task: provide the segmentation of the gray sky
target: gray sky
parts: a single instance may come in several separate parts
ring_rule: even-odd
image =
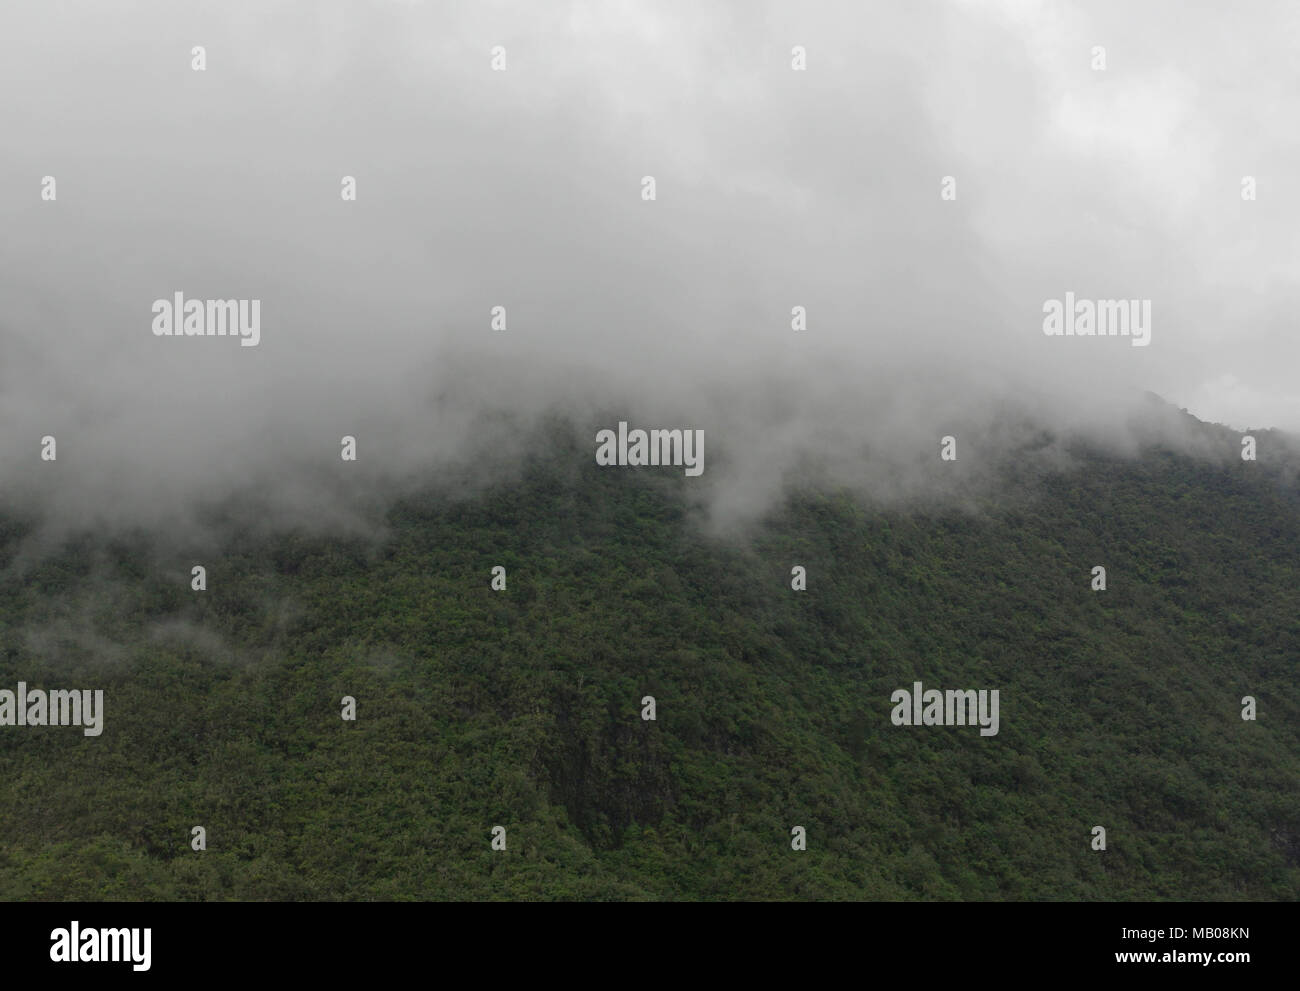
[[[801,452],[858,462],[862,446],[937,449],[937,434],[997,417],[1009,400],[1046,424],[1112,423],[1147,388],[1213,422],[1300,430],[1295,314],[1299,308],[1300,6],[1285,2],[700,2],[60,3],[10,0],[0,6],[0,347],[0,469],[13,490],[43,491],[53,505],[176,505],[245,480],[265,481],[292,502],[315,490],[311,465],[337,462],[339,436],[357,434],[362,455],[401,473],[474,449],[475,410],[624,409],[650,426],[708,427],[711,451],[731,449],[730,500],[764,499]],[[261,345],[151,335],[151,303],[180,289],[189,297],[262,299]],[[1082,297],[1151,299],[1152,342],[1043,336],[1042,304],[1070,290]],[[36,454],[41,435],[58,437],[60,484],[51,493]],[[488,329],[494,305],[507,306],[508,331]],[[808,330],[789,329],[793,305],[807,306]],[[357,177],[357,202],[340,200],[342,176]],[[507,71],[490,71],[492,46],[506,47]],[[808,71],[791,71],[792,46],[806,47]],[[40,201],[44,175],[58,180],[57,202]],[[641,176],[656,177],[657,201],[641,200]],[[941,177],[956,177],[957,200],[940,200]],[[191,71],[192,46],[206,47],[207,71]],[[1257,179],[1257,201],[1240,197],[1245,175]],[[1105,47],[1106,70],[1091,69],[1093,46]]]

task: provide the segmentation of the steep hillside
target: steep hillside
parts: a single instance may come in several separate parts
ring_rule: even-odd
[[[774,899],[1300,899],[1300,494],[1281,471],[1228,458],[1216,464],[1150,448],[1135,460],[1079,451],[1073,467],[1044,469],[1027,453],[1022,476],[960,508],[876,506],[845,492],[805,488],[744,538],[710,535],[690,510],[681,472],[596,468],[584,436],[538,457],[518,480],[465,499],[432,493],[391,506],[383,540],[236,537],[204,560],[164,537],[80,538],[35,559],[31,521],[6,521],[0,547],[0,688],[103,688],[104,733],[90,738],[75,727],[0,727],[0,897],[11,899]],[[971,726],[894,726],[890,694],[919,682],[936,689],[998,689],[1001,725],[992,737]],[[207,564],[208,591],[190,591],[192,564]],[[793,566],[807,568],[807,591],[791,590]],[[1107,590],[1091,590],[1093,565],[1107,568]],[[205,827],[207,850],[190,849],[191,827]],[[806,827],[807,851],[791,849],[793,826]],[[356,722],[340,718],[342,697],[356,698]],[[493,826],[506,827],[506,851],[491,849]],[[1258,719],[1241,719],[1245,695],[1257,699]],[[640,718],[645,695],[655,696],[657,720]],[[1107,829],[1106,851],[1090,848],[1096,825]],[[496,565],[506,568],[507,589],[489,588]]]

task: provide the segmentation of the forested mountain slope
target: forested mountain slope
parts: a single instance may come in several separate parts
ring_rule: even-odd
[[[877,505],[844,491],[805,485],[743,536],[717,534],[699,524],[681,470],[597,468],[582,431],[533,460],[518,478],[464,498],[433,491],[391,505],[381,540],[294,533],[234,536],[204,561],[160,535],[82,536],[34,557],[34,520],[6,519],[0,549],[0,688],[103,688],[104,733],[90,738],[74,727],[0,727],[0,897],[8,899],[1300,899],[1300,501],[1291,474],[1229,457],[1215,463],[1151,447],[1135,458],[1078,450],[1073,465],[1016,478],[958,508]],[[919,681],[927,688],[1000,690],[1000,731],[983,737],[976,726],[894,726],[890,694]],[[207,565],[208,590],[190,591],[192,564]],[[807,591],[791,590],[793,566],[807,568]],[[1107,590],[1091,590],[1093,566],[1107,568]],[[507,589],[491,590],[491,568],[506,568]],[[792,850],[792,827],[806,828],[807,851]],[[356,721],[340,718],[343,696],[356,698]],[[206,829],[207,850],[191,850],[192,827]],[[506,850],[490,847],[495,825],[506,827]],[[1094,825],[1106,828],[1106,850],[1092,850]],[[1258,719],[1241,718],[1246,695],[1257,699]],[[642,719],[642,697],[654,696],[657,719]]]

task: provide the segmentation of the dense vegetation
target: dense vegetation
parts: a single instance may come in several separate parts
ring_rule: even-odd
[[[690,512],[679,471],[598,469],[576,441],[532,462],[521,478],[466,499],[430,492],[390,506],[380,541],[296,533],[231,539],[208,563],[208,591],[189,590],[193,554],[157,536],[74,539],[35,560],[26,548],[35,523],[10,519],[0,527],[0,687],[104,688],[108,714],[100,738],[67,727],[0,728],[0,897],[8,899],[1300,899],[1300,495],[1262,465],[1212,464],[1154,449],[1133,460],[1097,455],[960,510],[883,508],[834,489],[801,490],[744,540],[707,535]],[[890,693],[919,679],[928,687],[1001,690],[1001,732],[892,726]],[[790,590],[792,565],[808,568],[808,591]],[[1108,568],[1108,590],[1090,591],[1092,565]],[[489,589],[491,566],[507,567],[507,591]],[[1258,698],[1259,720],[1242,721],[1242,696]],[[191,826],[206,827],[208,850],[190,850]],[[356,696],[358,721],[340,719],[342,696]],[[658,721],[640,719],[642,696],[656,696]],[[790,849],[793,825],[807,827],[807,852]],[[490,849],[491,827],[507,827],[507,851]],[[1092,826],[1107,827],[1107,850],[1091,850]]]

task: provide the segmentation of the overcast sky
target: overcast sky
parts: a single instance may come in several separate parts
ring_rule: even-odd
[[[361,451],[416,467],[465,448],[474,409],[624,409],[664,427],[710,425],[710,444],[785,452],[914,428],[924,443],[1013,397],[1050,423],[1076,423],[1150,389],[1208,421],[1299,430],[1300,182],[1300,6],[1292,2],[731,2],[188,2],[113,3],[6,0],[0,7],[0,469],[13,488],[32,481],[41,435],[57,436],[61,471],[82,465],[101,501],[183,500],[283,464],[337,459],[340,435],[357,434]],[[261,344],[153,336],[151,304],[179,290],[189,297],[261,299]],[[1151,342],[1044,336],[1043,304],[1070,291],[1081,297],[1151,299]],[[807,307],[808,330],[790,330],[794,305]],[[507,307],[507,331],[488,328],[495,305]],[[42,177],[56,177],[57,201],[41,201]],[[341,200],[342,176],[356,177],[357,201]],[[806,48],[807,71],[791,70],[793,46]],[[942,177],[956,178],[956,200],[940,199]],[[206,71],[191,69],[193,46],[206,48]],[[656,201],[641,199],[645,175],[656,177]],[[1255,177],[1257,199],[1242,200],[1242,177]],[[495,45],[506,49],[506,71],[491,70]]]

